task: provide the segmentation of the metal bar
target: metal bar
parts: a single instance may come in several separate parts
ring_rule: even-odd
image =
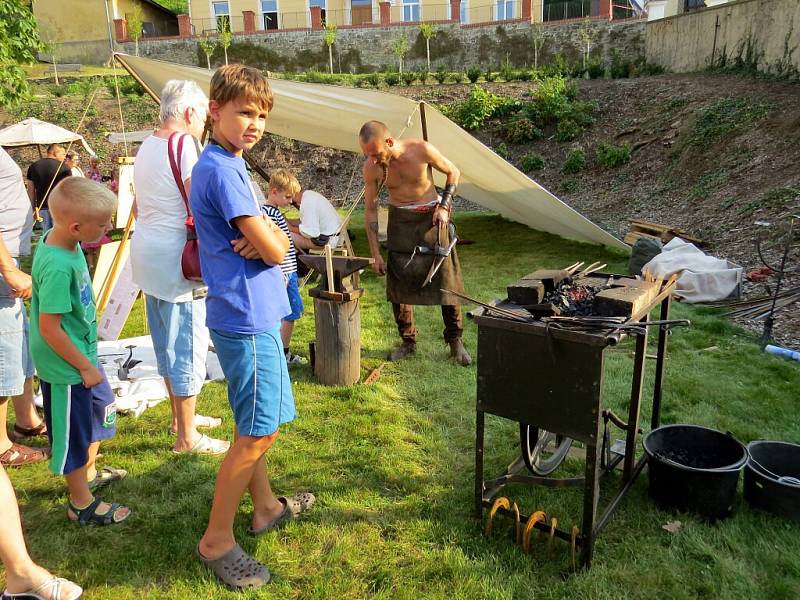
[[[620,502],[624,497],[628,493],[643,469],[647,462],[646,457],[642,457],[637,463],[633,473],[633,477],[623,485],[619,491],[610,502],[598,520],[593,532],[594,537],[598,535],[607,524],[611,516],[618,506]]]
[[[592,561],[594,538],[593,533],[599,498],[599,472],[598,449],[596,444],[587,444],[586,452],[583,519],[581,529],[581,537],[584,542],[581,548],[580,562],[584,566],[589,567]]]
[[[475,519],[482,520],[483,494],[483,489],[484,485],[483,476],[484,438],[484,434],[485,416],[484,412],[478,409],[476,412],[476,439],[475,462]]]
[[[634,368],[626,439],[625,458],[623,477],[624,481],[628,481],[632,476],[635,460],[637,431],[639,424],[642,391],[644,383],[647,342],[648,334],[646,328],[644,334],[637,334],[636,350],[634,360]]]
[[[669,333],[668,328],[660,327],[657,345],[653,400],[651,419],[651,429],[657,428],[660,423],[660,414],[662,398],[662,393],[666,355],[667,344]],[[669,315],[671,304],[671,296],[667,296],[661,303],[660,316],[660,320],[665,321],[669,319]]]
[[[554,536],[567,542],[571,542],[571,533],[557,528],[554,531]],[[550,524],[537,521],[534,525],[535,528],[541,531],[549,534],[550,530]],[[500,506],[497,510],[497,514],[501,514],[510,517],[515,517],[514,513]],[[520,514],[520,521],[523,525],[530,519],[530,515],[526,515]],[[487,508],[491,507],[491,502],[487,502],[484,504]],[[581,545],[584,541],[579,537],[578,541]]]

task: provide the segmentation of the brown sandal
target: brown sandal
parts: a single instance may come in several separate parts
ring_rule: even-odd
[[[33,428],[24,428],[15,423],[12,432],[12,437],[18,441],[22,441],[31,438],[47,435],[47,429],[46,424],[43,420],[39,425]]]
[[[49,449],[33,448],[15,443],[12,443],[11,447],[0,455],[0,463],[5,467],[18,467],[43,461],[48,459],[50,454]]]

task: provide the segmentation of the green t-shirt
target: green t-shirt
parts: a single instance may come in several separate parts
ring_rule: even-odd
[[[97,364],[97,330],[96,311],[93,291],[85,257],[77,244],[74,252],[46,244],[46,234],[37,246],[32,269],[33,291],[31,306],[30,342],[32,355],[39,377],[49,383],[74,384],[82,382],[80,372],[54,352],[42,337],[39,328],[39,314],[62,314],[61,326],[73,343],[93,364]]]

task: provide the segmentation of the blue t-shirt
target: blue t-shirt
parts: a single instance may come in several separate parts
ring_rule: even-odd
[[[208,287],[206,324],[211,329],[244,334],[258,334],[272,329],[291,312],[280,266],[269,266],[260,259],[252,260],[245,259],[233,250],[230,242],[243,236],[233,224],[235,218],[243,216],[263,216],[253,192],[243,159],[232,154],[220,146],[209,144],[202,153],[192,172],[191,182],[190,203],[195,222],[200,249],[201,272]]]

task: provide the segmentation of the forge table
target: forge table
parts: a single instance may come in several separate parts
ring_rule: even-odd
[[[478,328],[475,470],[475,510],[477,519],[482,519],[484,507],[491,507],[494,499],[506,484],[513,483],[554,487],[583,487],[583,516],[580,531],[575,542],[580,549],[580,563],[587,567],[591,565],[594,541],[644,468],[646,456],[635,462],[648,342],[647,326],[641,333],[613,333],[609,330],[582,331],[554,328],[541,321],[525,323],[497,317],[483,308],[472,312]],[[487,413],[577,440],[585,444],[585,477],[566,478],[544,477],[522,474],[526,464],[519,458],[500,477],[484,480],[484,426]],[[605,351],[620,341],[623,335],[634,335],[636,340],[629,408],[626,423],[604,408],[602,395]],[[667,342],[668,326],[659,326],[651,425],[654,429],[659,423]],[[670,281],[652,300],[629,319],[630,324],[646,321],[651,310],[660,304],[660,320],[668,320],[675,283]],[[598,518],[600,477],[611,473],[622,460],[624,465],[619,489]],[[626,451],[611,456],[607,434],[609,420],[626,431]],[[572,540],[572,532],[556,529],[555,536],[568,542]],[[550,524],[536,522],[536,529],[550,533]],[[605,421],[606,428],[601,435],[601,426]],[[522,514],[521,519],[525,523],[528,517]]]

